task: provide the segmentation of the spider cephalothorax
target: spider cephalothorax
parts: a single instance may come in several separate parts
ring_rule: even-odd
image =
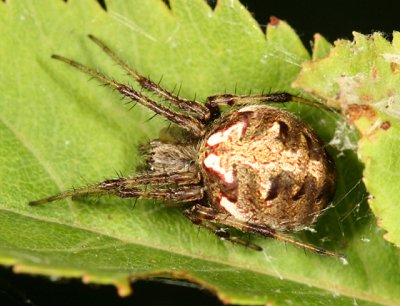
[[[245,232],[251,232],[289,242],[312,251],[332,256],[340,255],[321,248],[298,241],[282,233],[296,231],[311,225],[327,206],[335,190],[335,171],[322,142],[308,125],[289,113],[260,103],[283,102],[294,100],[310,104],[314,103],[285,93],[250,96],[224,95],[210,96],[204,104],[178,97],[134,71],[111,51],[103,42],[92,36],[88,36],[137,81],[141,87],[171,102],[178,110],[173,110],[126,85],[117,82],[72,60],[56,55],[52,57],[71,65],[119,91],[122,95],[151,109],[175,124],[180,131],[173,137],[162,137],[149,143],[146,147],[147,163],[145,172],[139,175],[107,180],[97,184],[66,192],[30,203],[36,205],[72,196],[99,194],[110,194],[125,198],[155,198],[193,204],[183,212],[194,223],[204,226],[222,238],[259,250],[259,246],[231,235],[228,229],[233,227]],[[222,104],[233,106],[231,111],[221,116],[219,108]]]

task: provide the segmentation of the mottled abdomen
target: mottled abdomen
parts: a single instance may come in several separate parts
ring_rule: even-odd
[[[333,165],[326,153],[323,143],[309,126],[298,119],[291,114],[268,106],[247,106],[231,112],[215,123],[214,127],[209,134],[205,137],[200,149],[200,162],[210,201],[215,208],[229,213],[239,220],[247,222],[266,225],[278,231],[296,231],[310,225],[328,204],[334,192],[335,186],[335,173]]]

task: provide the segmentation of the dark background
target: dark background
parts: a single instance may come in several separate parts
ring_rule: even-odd
[[[221,305],[217,298],[195,285],[184,283],[179,284],[173,281],[140,281],[134,284],[134,295],[127,298],[119,298],[113,286],[105,286],[83,285],[80,280],[70,280],[52,281],[47,278],[13,274],[9,268],[0,268],[0,305],[113,305]],[[264,28],[272,14],[287,21],[297,32],[308,48],[315,32],[319,32],[332,42],[338,38],[352,39],[352,30],[367,34],[377,31],[384,32],[389,40],[393,30],[399,30],[400,20],[399,14],[400,1],[324,1],[304,0],[300,1],[276,0],[241,0],[262,26]],[[208,1],[213,5],[217,1]],[[104,1],[100,1],[104,6]]]

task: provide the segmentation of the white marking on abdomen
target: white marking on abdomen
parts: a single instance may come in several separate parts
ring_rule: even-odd
[[[223,168],[221,166],[221,158],[217,155],[213,153],[210,153],[204,160],[204,165],[209,169],[211,169],[216,172],[221,176],[222,176],[223,180],[228,183],[233,183],[234,181],[234,177],[233,172],[231,169],[227,171]]]
[[[233,216],[238,220],[243,221],[247,221],[248,219],[246,215],[241,212],[240,211],[236,205],[236,204],[227,199],[226,197],[222,196],[220,201],[220,205],[225,209]]]
[[[207,140],[207,145],[212,146],[214,146],[220,143],[222,143],[234,137],[231,136],[237,136],[234,138],[240,138],[243,134],[246,125],[244,121],[240,121],[223,131],[219,131],[211,135]],[[232,135],[234,133],[237,135]]]

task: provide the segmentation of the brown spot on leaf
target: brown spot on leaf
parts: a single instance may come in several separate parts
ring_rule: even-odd
[[[371,122],[376,120],[376,111],[370,105],[362,104],[349,104],[347,110],[347,117],[351,123],[352,122],[355,121],[363,117],[368,119]]]
[[[273,26],[278,26],[280,22],[280,19],[278,17],[274,16],[270,16],[270,19],[269,24]]]
[[[390,64],[390,68],[393,73],[398,73],[400,70],[400,65],[398,63],[392,62]]]
[[[381,125],[380,127],[382,128],[380,129],[387,130],[391,127],[391,123],[388,121],[384,121]]]

